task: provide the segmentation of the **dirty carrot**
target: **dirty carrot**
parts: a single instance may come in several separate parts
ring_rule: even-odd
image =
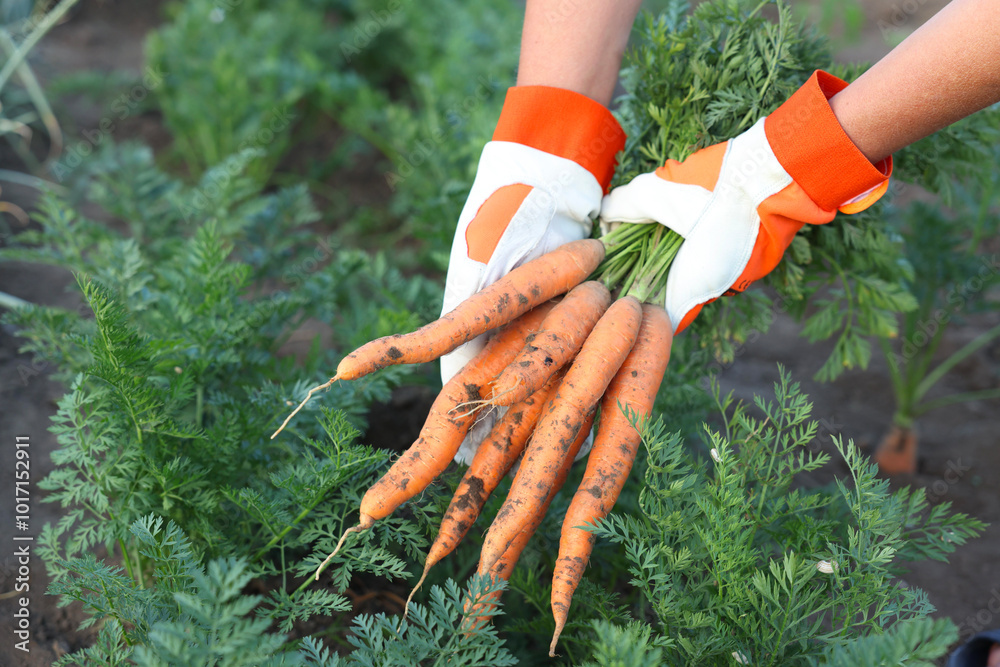
[[[588,413],[598,402],[633,346],[640,326],[642,311],[639,301],[632,297],[624,297],[612,304],[595,326],[560,384],[555,396],[544,410],[507,497],[485,538],[481,554],[482,565],[488,570],[498,560],[517,534],[531,518],[548,493]]]
[[[392,335],[369,342],[348,355],[338,365],[337,378],[353,379],[391,365],[422,363],[436,359],[479,335],[502,325],[541,303],[565,293],[587,278],[604,257],[604,245],[592,238],[566,244],[511,271],[499,280],[470,297],[439,319],[409,334]]]
[[[474,413],[458,406],[479,400],[493,377],[512,359],[523,344],[524,337],[536,329],[553,304],[546,303],[520,317],[493,336],[481,352],[447,383],[433,403],[417,440],[363,496],[360,507],[360,519],[358,525],[345,531],[334,550],[316,571],[316,577],[341,547],[347,535],[368,529],[378,520],[390,515],[397,507],[421,492],[445,469],[454,456],[476,418]]]
[[[510,407],[478,448],[469,467],[458,486],[455,495],[441,521],[436,539],[429,549],[422,575],[407,599],[407,609],[410,600],[422,584],[431,568],[451,552],[464,537],[478,517],[486,501],[520,456],[548,397],[561,377],[561,373],[554,377],[539,390],[524,400]]]
[[[490,574],[492,577],[508,580],[524,549],[544,518],[552,501],[564,483],[580,448],[587,438],[596,412],[591,410],[560,469],[550,492],[529,522],[517,535],[491,569],[484,569],[481,561],[477,574]],[[475,605],[466,605],[466,623],[476,628],[491,618],[486,612],[492,609],[501,596],[500,590]]]
[[[563,245],[514,269],[497,281],[463,301],[449,313],[411,333],[391,335],[366,343],[342,359],[333,378],[309,391],[306,397],[271,436],[272,440],[302,408],[313,394],[330,386],[338,380],[354,380],[391,365],[424,363],[439,358],[478,336],[506,324],[540,304],[565,293],[586,279],[597,267],[605,255],[604,245],[597,239],[584,239]]]
[[[606,517],[614,505],[629,474],[640,443],[639,433],[623,412],[626,408],[644,420],[650,414],[667,366],[672,340],[672,326],[664,308],[644,303],[642,321],[634,347],[609,385],[601,402],[600,424],[589,456],[584,476],[572,500],[563,523],[558,558],[554,570],[551,597],[551,606],[556,625],[550,648],[550,657],[554,657],[559,637],[566,623],[572,597],[582,577],[594,545],[595,536],[581,526]]]
[[[607,309],[611,301],[610,291],[603,284],[596,281],[587,281],[573,288],[543,321],[538,330],[526,339],[525,346],[514,360],[493,382],[493,393],[489,402],[495,405],[512,405],[535,391],[556,371],[572,360],[600,317]]]

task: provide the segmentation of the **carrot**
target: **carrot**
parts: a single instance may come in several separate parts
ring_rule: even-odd
[[[555,396],[544,410],[506,500],[486,535],[481,555],[483,566],[488,569],[499,559],[548,493],[568,452],[582,427],[586,415],[598,402],[634,344],[640,324],[642,311],[639,301],[633,297],[624,297],[613,303],[596,325],[563,379]]]
[[[539,304],[565,293],[588,277],[604,257],[604,245],[592,238],[566,244],[511,271],[499,280],[470,297],[439,319],[409,334],[392,335],[369,342],[348,355],[338,364],[337,377],[341,379],[354,379],[390,365],[422,363],[436,359],[479,335],[510,321]]]
[[[477,572],[508,580],[524,549],[544,518],[552,501],[565,482],[579,449],[587,438],[594,418],[595,411],[591,411],[585,421],[567,456],[562,463],[551,491],[541,504],[527,525],[522,529],[504,552],[500,559],[490,569],[484,569],[481,562]],[[485,616],[485,611],[492,608],[501,596],[499,591],[472,608],[467,605],[466,612],[467,617],[472,617],[472,626],[476,627],[489,620],[490,616]]]
[[[495,405],[510,405],[522,400],[535,391],[557,370],[567,364],[578,351],[600,317],[607,309],[611,301],[610,293],[604,285],[596,281],[587,281],[573,288],[545,319],[536,332],[527,337],[525,346],[511,364],[507,366],[493,382],[493,395],[489,402]]]
[[[615,503],[632,467],[640,441],[639,432],[631,424],[623,411],[626,407],[644,419],[650,414],[667,366],[672,340],[672,326],[665,310],[659,306],[644,304],[642,321],[635,345],[610,384],[601,403],[600,423],[582,480],[566,514],[561,533],[559,554],[554,570],[551,597],[551,605],[556,624],[549,655],[555,658],[555,648],[566,623],[572,597],[583,575],[595,542],[595,536],[580,526],[605,518]]]
[[[270,438],[276,437],[311,398],[313,394],[330,386],[338,380],[353,380],[391,365],[424,363],[440,357],[479,335],[508,323],[538,305],[566,292],[587,278],[604,259],[605,246],[597,239],[584,239],[563,245],[514,269],[497,281],[463,301],[449,313],[411,333],[391,335],[366,343],[342,359],[333,378],[309,391],[305,398],[285,420]]]
[[[595,411],[591,411],[586,418],[573,445],[564,460],[550,491],[529,523],[525,525],[489,572],[505,579],[509,579],[512,570],[528,541],[537,529],[544,517],[550,504],[564,483],[580,448],[590,434],[590,429],[594,421]]]
[[[316,571],[316,578],[329,561],[339,550],[348,534],[368,529],[378,520],[386,517],[402,504],[424,490],[450,463],[475,419],[473,412],[459,408],[462,404],[479,400],[492,378],[512,359],[523,344],[524,337],[536,329],[553,304],[543,304],[512,322],[490,339],[485,348],[445,385],[433,404],[417,440],[366,493],[360,504],[360,519],[358,525],[345,531],[334,550]]]
[[[486,501],[520,456],[549,395],[553,391],[561,375],[554,377],[539,390],[524,400],[510,407],[483,442],[479,446],[468,469],[457,487],[455,495],[441,521],[437,537],[429,549],[422,575],[407,599],[407,609],[410,600],[423,583],[430,569],[451,552],[464,537],[478,517]]]

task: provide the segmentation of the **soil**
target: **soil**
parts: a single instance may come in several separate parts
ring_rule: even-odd
[[[1000,449],[994,431],[998,402],[965,403],[928,414],[919,421],[919,468],[916,474],[894,478],[893,484],[925,487],[933,502],[951,502],[955,508],[992,524],[981,537],[957,549],[947,563],[923,562],[913,566],[905,581],[927,591],[939,614],[953,619],[966,637],[977,629],[1000,626],[1000,492]],[[869,369],[849,371],[834,383],[820,384],[810,380],[829,350],[827,345],[811,345],[800,337],[796,323],[780,317],[769,334],[742,349],[735,363],[720,373],[721,385],[741,398],[770,393],[777,376],[777,363],[783,364],[814,401],[814,413],[827,433],[839,433],[870,451],[889,428],[893,407],[884,359],[876,352]],[[40,43],[32,61],[43,82],[60,73],[88,70],[141,72],[143,37],[162,17],[162,2],[85,2],[69,20],[57,27]],[[20,342],[9,328],[0,330],[0,462],[5,486],[14,467],[14,445],[16,436],[30,437],[32,491],[52,467],[50,453],[57,443],[46,427],[64,388],[50,379],[51,368],[17,351]],[[82,617],[76,605],[59,609],[53,596],[42,595],[48,583],[38,557],[30,561],[30,654],[15,649],[8,633],[0,644],[0,665],[46,666],[65,652],[85,647],[92,641],[93,631],[76,629]],[[841,54],[844,59],[876,60],[886,49],[885,30],[911,31],[944,3],[939,0],[922,0],[900,6],[888,0],[867,0],[860,44]],[[423,388],[402,388],[387,405],[375,406],[367,441],[401,451],[412,441],[432,398]],[[0,290],[32,302],[77,307],[75,296],[66,290],[71,276],[59,269],[7,262],[0,265]],[[13,502],[0,504],[0,521],[6,545],[0,556],[0,616],[6,629],[18,608],[16,543],[10,540],[15,511]],[[965,391],[995,386],[1000,373],[1000,347],[994,345],[969,359],[945,378],[939,392]],[[116,129],[115,139],[140,138],[158,149],[170,141],[155,112],[142,112]],[[103,111],[84,98],[67,98],[58,110],[77,131],[95,128]],[[952,351],[1000,320],[995,316],[972,319],[949,330],[943,352]],[[29,528],[20,536],[37,536],[43,524],[60,519],[60,507],[31,498]],[[4,185],[4,198],[30,210],[33,195],[29,189]],[[371,606],[372,595],[362,590],[358,597]],[[392,599],[380,608],[394,613]]]

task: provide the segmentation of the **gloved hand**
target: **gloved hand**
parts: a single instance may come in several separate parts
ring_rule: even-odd
[[[662,223],[685,238],[668,274],[665,307],[678,332],[688,326],[705,303],[722,295],[740,292],[775,268],[802,225],[831,222],[837,211],[853,213],[866,209],[885,192],[892,167],[891,156],[874,167],[843,131],[827,101],[848,83],[819,70],[780,107],[735,139],[697,151],[683,162],[671,160],[654,172],[640,175],[626,185],[616,188],[604,199],[600,215],[603,222]]]
[[[542,86],[523,86],[509,89],[492,141],[485,145],[470,194],[459,219],[450,257],[442,313],[447,313],[463,300],[507,274],[510,270],[563,244],[588,237],[613,173],[616,153],[624,147],[624,133],[607,108],[585,96],[566,90]],[[482,336],[466,344],[441,359],[442,380],[446,382],[480,350],[485,342]],[[473,428],[455,458],[467,463],[492,425],[496,414],[487,414]]]

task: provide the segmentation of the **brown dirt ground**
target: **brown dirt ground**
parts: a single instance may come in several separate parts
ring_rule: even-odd
[[[956,508],[993,524],[982,537],[958,549],[948,563],[926,562],[915,565],[906,581],[927,590],[940,615],[951,617],[967,635],[976,627],[1000,627],[1000,573],[996,555],[1000,548],[1000,456],[995,433],[997,402],[970,403],[931,413],[920,421],[922,462],[919,474],[893,483],[922,485],[936,501],[951,501]],[[797,324],[780,318],[770,334],[747,346],[734,364],[720,375],[723,386],[742,398],[769,392],[777,376],[776,363],[783,363],[813,399],[815,416],[863,447],[873,447],[888,426],[893,406],[884,361],[877,352],[868,370],[849,372],[832,384],[818,384],[809,380],[827,353],[823,346],[812,346],[797,336]],[[141,71],[142,38],[159,21],[161,2],[85,2],[77,13],[43,40],[32,61],[44,80],[57,73],[88,69]],[[0,330],[0,443],[0,464],[6,485],[12,466],[15,435],[31,436],[32,481],[36,483],[53,467],[48,456],[56,444],[46,425],[64,388],[49,379],[50,369],[16,352],[18,341],[10,330]],[[93,633],[75,629],[82,617],[76,607],[58,608],[53,597],[41,594],[47,584],[42,564],[34,558],[30,573],[31,654],[17,652],[6,638],[0,645],[0,665],[46,666],[63,653],[88,645]],[[915,0],[906,4],[886,0],[867,0],[860,44],[842,52],[842,58],[874,60],[886,51],[883,27],[912,30],[943,4],[940,0]],[[13,263],[0,264],[0,289],[33,302],[75,307],[75,297],[65,291],[70,275],[58,269]],[[969,360],[945,379],[941,391],[957,391],[996,386],[1000,371],[1000,347],[992,346]],[[370,441],[400,448],[422,419],[428,397],[411,388],[398,395],[387,413],[397,415],[412,407],[412,417],[392,428],[369,432]],[[13,591],[17,564],[9,547],[0,556],[0,614],[7,628],[17,603]],[[121,127],[116,138],[141,137],[159,147],[168,141],[154,114],[146,114]],[[93,127],[101,118],[101,110],[84,100],[70,100],[62,112],[70,114],[77,129]],[[955,327],[947,337],[946,348],[954,349],[997,321],[995,315]],[[36,535],[44,523],[60,518],[60,507],[31,500],[31,527],[27,534]],[[0,524],[7,544],[13,521],[13,502],[0,505]],[[32,194],[24,189],[4,187],[5,197],[30,207]],[[388,431],[394,433],[396,442],[390,444]]]

